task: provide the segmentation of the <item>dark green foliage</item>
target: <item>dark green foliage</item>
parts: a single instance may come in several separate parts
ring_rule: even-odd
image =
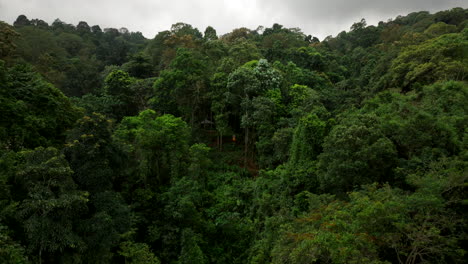
[[[426,11],[412,13],[369,27],[363,19],[351,26],[350,30],[320,41],[296,28],[287,28],[279,24],[254,30],[239,28],[219,37],[211,25],[202,33],[190,24],[178,23],[147,41],[141,33],[125,29],[91,27],[83,20],[75,26],[56,19],[50,26],[42,20],[19,16],[12,27],[0,21],[0,263],[257,263],[465,263],[467,234],[468,125],[467,44],[467,9],[455,8],[433,14]]]
[[[209,26],[205,29],[204,35],[204,39],[207,40],[217,40],[218,38],[216,31],[213,27]]]
[[[22,14],[14,24],[16,31],[21,35],[13,41],[17,48],[16,54],[29,63],[35,66],[36,70],[68,96],[80,96],[97,90],[102,85],[98,75],[106,65],[120,65],[127,62],[127,56],[136,56],[135,63],[128,62],[134,75],[149,77],[152,66],[140,62],[137,54],[143,47],[146,41],[140,33],[130,32],[124,30],[110,29],[101,30],[99,26],[90,26],[84,21],[80,21],[76,27],[65,23],[57,19],[50,27],[44,21],[36,19],[30,20]],[[13,39],[8,32],[4,31],[6,38]]]
[[[93,193],[111,189],[112,184],[113,172],[111,168],[113,157],[116,153],[113,147],[111,136],[112,136],[112,121],[99,114],[95,113],[90,116],[85,116],[76,122],[74,127],[69,133],[64,151],[74,172],[75,181],[79,184],[81,189],[89,190]]]
[[[79,97],[72,97],[71,100],[75,105],[84,109],[86,115],[90,115],[94,113],[99,113],[105,115],[109,117],[114,118],[120,117],[121,113],[121,110],[123,106],[123,102],[114,97],[110,95],[106,95],[98,96],[91,94],[87,94],[82,97],[78,98]]]
[[[309,200],[310,212],[297,221],[283,227],[283,238],[278,241],[273,252],[273,263],[306,263],[323,261],[337,263],[418,263],[428,261],[432,263],[464,263],[461,256],[465,252],[458,244],[465,238],[456,231],[466,227],[462,217],[453,210],[462,203],[459,194],[467,180],[466,167],[459,161],[444,160],[433,164],[434,168],[425,174],[411,175],[408,182],[416,188],[415,193],[409,194],[388,186],[369,185],[349,194],[349,202],[338,201],[327,195],[310,195]],[[378,254],[389,249],[385,255]],[[454,208],[451,203],[457,204]]]
[[[125,233],[129,232],[132,225],[132,214],[129,207],[125,202],[120,194],[113,191],[104,191],[89,196],[89,201],[88,205],[90,209],[86,218],[82,217],[77,229],[84,242],[87,246],[82,255],[83,262],[94,263],[107,263],[116,257],[115,248],[119,243]],[[125,241],[121,243],[130,243],[133,241]]]
[[[131,57],[130,61],[122,65],[122,68],[127,72],[133,77],[140,78],[148,78],[152,76],[153,72],[153,67],[148,56],[142,53],[139,53]]]
[[[86,208],[88,193],[78,191],[72,177],[73,172],[62,155],[55,148],[40,148],[33,150],[20,152],[20,163],[17,169],[16,181],[20,183],[24,197],[18,196],[22,199],[18,209],[18,218],[22,221],[28,250],[32,255],[37,257],[37,262],[41,263],[42,259],[54,259],[54,253],[60,253],[67,249],[82,248],[86,246],[73,228],[73,224],[76,219]]]
[[[0,262],[7,264],[23,264],[30,263],[25,255],[25,249],[23,248],[16,242],[11,239],[8,234],[8,229],[2,225],[0,225]]]
[[[319,178],[321,184],[321,188],[330,191],[338,192],[351,190],[355,187],[372,182],[384,182],[392,180],[392,169],[394,168],[397,157],[397,149],[390,139],[385,136],[378,128],[378,120],[375,116],[367,115],[351,116],[346,117],[342,124],[335,125],[323,145],[324,150],[319,159],[319,167],[320,171]]]
[[[178,49],[176,56],[172,62],[170,68],[162,72],[160,77],[154,84],[154,96],[151,101],[154,108],[162,113],[168,113],[176,115],[181,115],[193,127],[197,121],[196,117],[203,113],[202,105],[205,101],[206,85],[205,72],[206,67],[202,58],[195,52],[190,51],[186,49]]]
[[[0,137],[2,148],[17,150],[25,148],[33,148],[39,146],[47,146],[61,144],[64,138],[66,129],[69,129],[81,114],[79,110],[73,106],[66,96],[51,84],[45,81],[27,65],[18,65],[12,68],[6,68],[2,60],[0,62],[0,110],[2,114],[0,118]]]

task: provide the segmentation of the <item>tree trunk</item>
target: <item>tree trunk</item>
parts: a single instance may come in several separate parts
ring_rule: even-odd
[[[195,112],[192,107],[191,116],[191,127],[193,131],[194,125],[194,120]]]
[[[244,167],[247,167],[247,163],[248,147],[249,134],[249,130],[247,127],[245,130],[245,138],[244,155]]]

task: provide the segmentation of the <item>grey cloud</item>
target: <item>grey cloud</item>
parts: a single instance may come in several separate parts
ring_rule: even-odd
[[[304,32],[322,37],[333,34],[333,36],[343,30],[348,30],[353,22],[360,21],[361,18],[365,18],[369,24],[376,24],[380,21],[386,21],[399,15],[405,15],[412,12],[419,11],[429,11],[434,12],[455,7],[468,7],[468,1],[464,0],[351,0],[322,0],[318,1],[304,0],[291,0],[287,1],[277,0],[259,0],[267,11],[280,17],[284,22],[301,28]]]
[[[258,19],[257,25],[270,26],[274,23],[280,23],[287,27],[300,27],[304,33],[314,35],[322,39],[329,35],[335,35],[344,30],[348,30],[353,23],[365,18],[369,24],[376,24],[380,21],[386,21],[399,15],[405,15],[412,12],[421,11],[429,11],[433,13],[442,10],[450,9],[456,7],[468,8],[468,1],[464,0],[256,0],[257,13],[263,19]]]
[[[348,30],[352,23],[364,18],[371,24],[397,16],[420,10],[436,11],[452,8],[457,6],[468,7],[468,1],[464,0],[329,0],[206,0],[191,1],[187,0],[173,0],[169,1],[155,0],[88,0],[74,1],[52,0],[0,0],[0,19],[12,24],[18,15],[24,14],[30,18],[39,18],[51,23],[56,17],[68,23],[76,24],[80,21],[85,21],[92,25],[99,24],[102,28],[109,27],[126,27],[132,31],[141,31],[146,37],[151,38],[160,31],[169,29],[172,24],[178,22],[185,22],[193,25],[203,31],[206,26],[211,25],[221,33],[226,33],[235,28],[244,27],[254,29],[259,25],[270,26],[274,23],[280,23],[287,27],[300,27],[305,33],[323,38],[328,35],[335,35],[343,30]]]

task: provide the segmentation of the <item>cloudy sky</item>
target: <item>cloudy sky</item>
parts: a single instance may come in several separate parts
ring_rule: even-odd
[[[18,15],[25,14],[29,19],[40,18],[51,24],[57,17],[68,23],[76,24],[80,21],[86,21],[91,26],[97,24],[102,28],[111,27],[117,28],[126,27],[132,31],[140,31],[148,38],[153,38],[158,32],[169,29],[171,25],[177,22],[183,22],[188,23],[198,28],[203,32],[207,25],[212,25],[221,34],[229,32],[235,28],[244,27],[255,29],[260,25],[269,27],[274,23],[278,23],[288,27],[300,27],[304,33],[323,38],[329,35],[335,35],[343,30],[348,30],[352,23],[365,18],[369,24],[376,24],[380,21],[385,21],[398,15],[404,15],[411,12],[424,10],[432,12],[458,7],[468,8],[468,0],[198,0],[194,1],[184,0],[55,0],[0,0],[0,20],[12,24]]]

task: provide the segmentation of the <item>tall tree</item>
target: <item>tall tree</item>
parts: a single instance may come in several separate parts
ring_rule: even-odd
[[[86,210],[87,193],[79,191],[72,178],[73,173],[63,155],[53,148],[40,148],[19,153],[23,162],[19,165],[16,177],[17,181],[21,183],[25,196],[21,202],[19,208],[18,217],[22,220],[28,249],[35,254],[37,263],[59,261],[57,252],[63,253],[66,249],[81,249],[85,247],[82,240],[75,232],[74,225],[77,217]]]

